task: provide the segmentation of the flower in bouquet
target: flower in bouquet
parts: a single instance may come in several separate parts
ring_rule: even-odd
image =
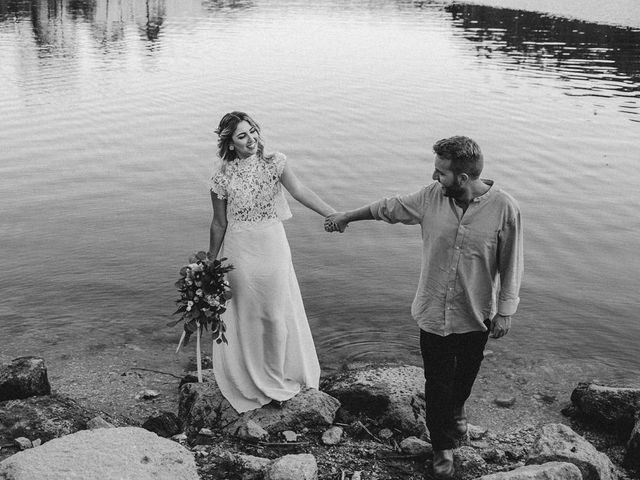
[[[201,251],[189,257],[189,263],[180,270],[180,278],[175,284],[181,297],[175,301],[179,306],[175,313],[181,316],[179,320],[168,323],[173,326],[182,321],[184,322],[184,331],[178,347],[187,344],[191,335],[195,333],[201,334],[203,329],[210,330],[216,343],[228,343],[225,335],[226,327],[220,315],[226,311],[226,303],[231,297],[230,285],[225,279],[225,274],[234,269],[232,265],[223,263],[226,257],[219,260],[209,258],[205,252]]]

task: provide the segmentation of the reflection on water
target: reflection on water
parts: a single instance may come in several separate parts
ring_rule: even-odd
[[[640,76],[640,29],[623,28],[545,16],[536,13],[472,5],[454,4],[447,7],[454,20],[454,25],[464,30],[464,38],[476,43],[477,57],[483,61],[498,61],[503,68],[551,74],[563,81],[562,87],[570,96],[611,97],[620,97],[619,111],[628,115],[631,121],[639,122]]]
[[[639,273],[637,232],[631,222],[640,207],[635,168],[640,77],[640,34],[637,30],[587,23],[508,9],[404,0],[331,1],[100,0],[0,1],[0,211],[4,225],[0,237],[4,257],[0,279],[0,336],[43,351],[96,342],[108,343],[143,334],[149,348],[171,348],[176,332],[160,328],[173,310],[173,278],[188,252],[206,243],[210,207],[205,185],[215,147],[211,132],[221,112],[242,107],[264,119],[270,144],[294,159],[299,176],[340,207],[357,207],[380,196],[419,188],[428,176],[428,144],[444,135],[468,131],[486,149],[488,172],[520,201],[527,223],[527,270],[517,330],[504,347],[527,352],[535,344],[539,354],[603,359],[626,374],[637,370],[634,348]],[[419,232],[408,228],[358,224],[346,236],[320,237],[316,218],[294,205],[294,220],[286,226],[309,316],[323,361],[416,356],[418,337],[408,311],[416,281]],[[46,340],[25,331],[25,323],[46,332]],[[42,274],[34,296],[34,271]]]

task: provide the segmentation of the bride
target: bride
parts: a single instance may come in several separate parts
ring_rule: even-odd
[[[235,267],[227,276],[233,296],[223,317],[227,327],[228,345],[220,345],[213,349],[213,371],[220,390],[235,410],[240,413],[258,408],[272,401],[278,405],[296,395],[303,385],[318,389],[320,368],[292,262],[290,249],[282,222],[292,216],[284,195],[283,187],[300,203],[324,217],[336,211],[298,179],[282,153],[265,154],[259,125],[246,113],[236,111],[223,116],[217,129],[220,164],[211,180],[211,196],[213,208],[209,252],[210,258],[225,257]]]

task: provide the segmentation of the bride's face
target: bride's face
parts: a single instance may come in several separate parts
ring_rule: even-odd
[[[256,128],[252,126],[249,122],[243,120],[243,121],[238,124],[232,136],[232,143],[237,156],[242,159],[250,156],[256,153],[258,148],[258,144],[260,136]]]

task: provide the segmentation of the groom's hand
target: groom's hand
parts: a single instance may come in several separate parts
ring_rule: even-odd
[[[329,215],[325,218],[325,230],[331,232],[339,231],[340,233],[344,232],[348,224],[346,216],[343,212],[336,212],[336,213]]]

